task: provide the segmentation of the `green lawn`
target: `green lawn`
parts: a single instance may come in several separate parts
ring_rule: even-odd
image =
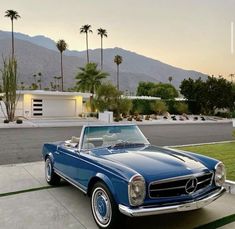
[[[226,168],[227,175],[227,179],[235,181],[235,142],[233,142],[229,143],[218,144],[206,145],[193,146],[183,147],[179,147],[180,149],[197,153],[205,155],[211,157],[215,158],[221,161],[225,164]]]

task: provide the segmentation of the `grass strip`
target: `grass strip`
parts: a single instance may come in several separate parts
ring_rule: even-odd
[[[233,214],[217,220],[204,225],[202,225],[198,227],[194,228],[197,229],[215,229],[221,227],[230,223],[235,222],[235,214]]]
[[[227,176],[227,179],[235,181],[235,152],[235,140],[234,142],[222,143],[207,145],[188,146],[186,147],[177,147],[177,149],[184,150],[197,153],[210,157],[215,158],[221,161],[225,164]]]
[[[61,187],[63,185],[58,186],[46,186],[35,188],[28,189],[11,192],[3,193],[0,194],[0,197],[11,196],[11,195],[15,195],[23,193],[38,191],[43,190],[55,188]]]

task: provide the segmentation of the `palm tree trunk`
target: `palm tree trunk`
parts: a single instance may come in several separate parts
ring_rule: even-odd
[[[14,57],[14,32],[13,23],[13,19],[11,20],[12,30],[12,60]]]
[[[64,83],[63,70],[63,65],[62,52],[61,53],[61,90],[64,91]]]
[[[101,38],[101,70],[103,70],[103,44],[102,35]]]
[[[88,33],[86,33],[86,39],[87,53],[87,63],[89,63],[89,57],[88,44]]]
[[[117,63],[117,88],[119,91],[119,65]]]

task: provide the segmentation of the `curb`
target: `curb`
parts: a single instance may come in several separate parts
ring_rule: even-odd
[[[235,182],[234,181],[226,180],[224,186],[229,194],[231,194],[235,195]]]
[[[59,120],[47,120],[47,122],[39,122],[41,121],[34,123],[35,122],[26,121],[22,124],[17,124],[13,123],[7,124],[0,123],[0,129],[23,128],[35,128],[56,127],[66,127],[83,126],[84,124],[95,123],[107,123],[97,120],[91,120],[93,119],[87,120],[75,120],[71,119],[73,120],[65,120],[67,121]],[[140,122],[134,121],[131,122],[125,121],[118,122],[118,124],[135,124],[139,126],[144,125],[191,125],[196,124],[200,125],[207,124],[224,124],[231,123],[232,126],[232,120],[228,119],[229,120],[221,120],[215,121],[217,120],[199,121],[191,121],[193,120],[187,121],[174,121],[170,120],[166,121],[165,120],[151,121],[144,121]],[[117,124],[117,122],[112,122],[109,124]]]

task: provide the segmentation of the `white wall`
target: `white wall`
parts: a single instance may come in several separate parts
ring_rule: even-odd
[[[83,100],[82,96],[72,95],[49,95],[33,94],[32,95],[30,91],[28,94],[20,94],[19,97],[16,110],[16,116],[23,116],[28,119],[32,118],[55,117],[78,117],[78,115],[86,111],[84,108],[83,104]],[[43,116],[33,116],[33,99],[42,99],[43,101],[43,105],[42,110]],[[3,113],[0,107],[0,117],[2,118],[4,117]],[[5,107],[4,102],[0,101],[4,109],[5,111]]]
[[[39,95],[25,94],[24,96],[23,111],[24,115],[28,118],[33,118],[54,117],[78,117],[79,114],[83,112],[82,97],[80,96],[56,95]],[[39,99],[43,100],[42,104],[42,110],[43,116],[34,116],[33,113],[33,100],[35,99]]]

